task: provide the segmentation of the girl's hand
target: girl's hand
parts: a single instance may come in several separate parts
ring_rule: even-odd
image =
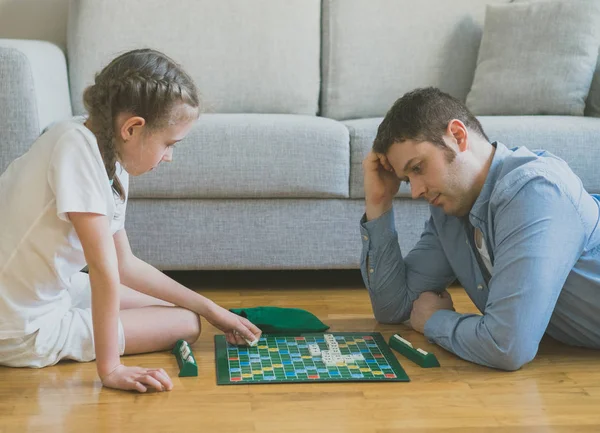
[[[262,331],[248,320],[229,311],[217,305],[216,305],[206,317],[208,322],[225,333],[226,339],[230,344],[241,345],[245,345],[260,338]]]
[[[109,388],[124,390],[135,390],[142,393],[147,391],[148,387],[153,388],[158,391],[170,391],[173,387],[172,382],[167,373],[162,369],[150,369],[139,367],[130,367],[120,364],[106,376],[101,378],[103,385]]]

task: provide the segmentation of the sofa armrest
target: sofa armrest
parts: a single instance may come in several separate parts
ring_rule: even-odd
[[[39,41],[0,39],[0,106],[2,110],[0,114],[0,173],[14,159],[24,153],[44,129],[54,122],[66,119],[72,116],[65,57],[60,48],[48,42]]]
[[[18,67],[11,70],[11,65],[7,65],[4,60],[0,65],[0,70],[8,67],[8,71],[2,71],[3,81],[0,85],[0,92],[11,91],[10,86],[15,84],[14,80],[20,80],[22,84],[26,83],[33,94],[36,105],[38,127],[40,132],[51,123],[71,117],[72,113],[68,82],[66,59],[61,49],[57,46],[48,42],[42,41],[0,39],[0,51],[5,61],[5,56],[16,58],[12,63]]]

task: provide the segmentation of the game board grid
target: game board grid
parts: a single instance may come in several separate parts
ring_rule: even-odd
[[[326,366],[319,360],[315,361],[309,353],[308,344],[318,344],[321,350],[328,349],[323,334],[303,334],[297,337],[269,335],[262,336],[256,347],[239,347],[227,344],[222,336],[215,336],[216,350],[219,345],[222,351],[217,350],[217,378],[219,384],[232,384],[331,381],[408,381],[408,378],[400,365],[387,346],[380,333],[331,333],[339,344],[342,355],[349,355],[360,353],[365,359],[349,365]],[[384,348],[384,352],[379,348]]]

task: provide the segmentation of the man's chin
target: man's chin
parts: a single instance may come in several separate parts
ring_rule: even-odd
[[[470,211],[459,208],[453,206],[446,201],[447,202],[445,202],[439,206],[444,213],[445,214],[449,216],[459,217],[463,217],[469,213],[469,212]]]

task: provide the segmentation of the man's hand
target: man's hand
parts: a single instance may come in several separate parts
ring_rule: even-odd
[[[364,185],[366,206],[366,216],[369,221],[377,218],[392,208],[393,199],[399,189],[400,184],[400,180],[389,163],[385,155],[377,154],[371,150],[363,162]]]
[[[427,321],[436,311],[444,309],[454,311],[453,303],[450,295],[446,290],[440,294],[433,292],[422,292],[418,299],[414,301],[410,318],[410,322],[413,329],[423,334],[425,325]]]

